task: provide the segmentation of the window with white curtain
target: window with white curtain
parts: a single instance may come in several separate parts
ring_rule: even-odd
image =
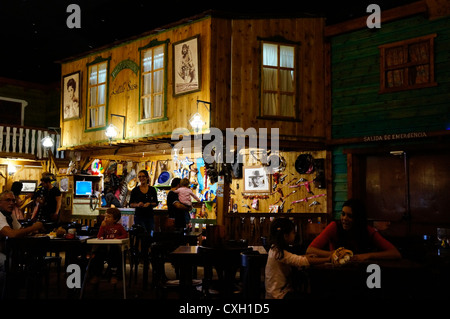
[[[87,120],[87,127],[88,129],[101,127],[105,126],[106,120],[106,96],[107,74],[107,68],[108,64],[106,61],[100,63],[89,66],[88,77],[89,75],[88,84],[88,97]]]
[[[152,47],[142,52],[141,92],[141,109],[140,120],[148,120],[162,118],[164,114],[163,110],[164,106],[165,60],[165,45],[159,45],[161,46]]]
[[[261,115],[264,116],[290,118],[295,118],[296,95],[295,52],[296,54],[295,46],[291,45],[263,42],[262,45],[262,81],[261,88],[262,92]]]

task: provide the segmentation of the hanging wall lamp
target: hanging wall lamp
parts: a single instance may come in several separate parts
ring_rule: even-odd
[[[111,122],[107,128],[105,132],[105,134],[109,140],[110,146],[111,144],[112,139],[116,138],[118,134],[118,130],[116,126],[113,124],[112,123],[112,118],[114,117],[118,117],[123,119],[122,132],[122,139],[126,138],[125,137],[125,125],[126,117],[122,115],[112,114],[111,115]]]
[[[48,135],[41,139],[41,143],[44,148],[53,148],[53,147],[55,143],[54,139],[49,135]],[[59,127],[49,127],[48,129],[56,132],[56,134],[59,134],[57,130],[61,130],[60,129]]]
[[[198,111],[198,105],[199,103],[203,103],[203,104],[208,111],[210,111],[210,107],[209,109],[206,104],[210,105],[211,107],[211,103],[206,101],[200,100],[197,99],[197,112],[190,118],[189,123],[193,129],[195,133],[195,134],[199,133],[205,123],[202,118],[199,112]]]

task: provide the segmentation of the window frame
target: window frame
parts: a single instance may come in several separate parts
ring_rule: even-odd
[[[88,132],[103,130],[105,130],[108,125],[108,117],[109,95],[109,70],[111,57],[105,58],[99,56],[95,60],[91,62],[86,64],[87,69],[86,82],[87,92],[86,97],[85,120],[85,131]],[[89,126],[90,121],[89,112],[92,107],[90,105],[90,89],[91,87],[89,79],[90,77],[90,70],[92,66],[101,64],[106,62],[106,81],[104,82],[105,86],[105,110],[104,115],[105,113],[104,125],[100,126],[90,127]],[[98,88],[99,83],[95,84]],[[94,107],[98,109],[98,105]]]
[[[168,76],[168,44],[170,43],[170,39],[159,41],[155,38],[146,45],[142,47],[138,48],[139,52],[139,59],[140,63],[139,72],[139,95],[138,124],[144,124],[168,120],[167,113],[167,94],[168,90],[167,86]],[[163,84],[163,94],[162,116],[155,118],[142,118],[143,106],[143,80],[144,74],[143,70],[144,66],[143,61],[143,55],[146,50],[151,50],[162,45],[164,50],[163,77],[164,75]],[[154,70],[150,71],[153,75]],[[153,86],[153,80],[152,82],[152,88]]]
[[[378,47],[380,51],[380,88],[379,93],[386,93],[410,90],[436,86],[434,67],[434,38],[438,35],[434,34],[428,35],[381,45]],[[410,57],[408,48],[412,45],[421,43],[428,41],[428,60],[426,61],[409,62],[409,57]],[[422,65],[429,65],[429,81],[425,83],[410,84],[409,69]],[[387,59],[387,50],[400,47],[403,48],[403,52],[406,53],[406,62],[390,67],[386,67]],[[388,72],[393,70],[404,70],[404,83],[402,86],[392,87],[387,87],[387,72]]]
[[[299,68],[298,57],[300,43],[298,42],[290,41],[280,37],[274,38],[267,39],[259,38],[260,42],[260,96],[259,119],[281,120],[288,121],[299,121],[299,99],[300,91],[298,77],[299,79]],[[276,94],[277,104],[276,108],[278,112],[281,110],[281,97],[284,93],[291,93],[289,92],[280,90],[280,70],[291,70],[294,72],[293,79],[293,90],[292,94],[285,94],[284,95],[293,95],[293,116],[285,116],[278,114],[264,114],[264,107],[263,103],[265,90],[264,89],[264,68],[268,68],[266,67],[272,68],[277,70],[277,87]],[[280,64],[280,46],[288,46],[294,48],[293,68],[281,67]],[[277,65],[276,67],[264,65],[264,44],[268,44],[277,45]]]

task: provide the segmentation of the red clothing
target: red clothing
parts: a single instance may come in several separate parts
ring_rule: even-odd
[[[128,233],[122,225],[118,223],[111,225],[101,226],[98,233],[97,238],[112,239],[121,239],[128,238]]]
[[[310,246],[320,249],[326,249],[327,245],[330,251],[337,249],[338,235],[338,227],[337,223],[333,221],[313,240]],[[395,249],[395,246],[381,236],[377,230],[371,226],[367,226],[368,231],[370,240],[372,245],[376,248],[381,251],[387,251],[385,250]]]

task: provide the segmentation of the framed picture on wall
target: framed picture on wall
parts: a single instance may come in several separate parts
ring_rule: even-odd
[[[63,107],[62,112],[64,121],[80,118],[81,96],[80,91],[81,80],[80,71],[78,71],[64,76],[62,85],[63,99],[62,97]]]
[[[24,193],[33,193],[36,189],[37,185],[37,181],[35,180],[22,180],[18,181],[21,182],[23,186],[21,192]]]
[[[264,193],[269,193],[271,190],[271,180],[270,175],[267,174],[263,166],[247,166],[243,168],[244,190],[243,192],[248,193],[253,193],[251,192],[259,193],[263,192]]]
[[[200,75],[201,73],[199,40],[200,36],[196,34],[196,36],[177,42],[173,44],[173,73],[174,84],[173,86],[174,90],[173,95],[175,96],[193,92],[200,90]]]

